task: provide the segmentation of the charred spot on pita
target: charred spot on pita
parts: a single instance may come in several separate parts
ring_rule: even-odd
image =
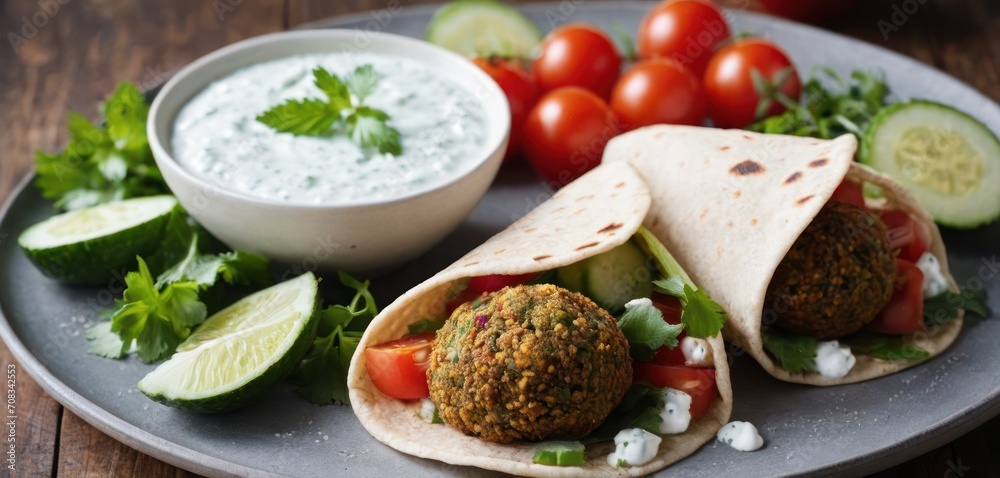
[[[532,257],[534,261],[541,261],[549,258],[553,256],[549,255],[539,255],[539,256]]]
[[[585,244],[584,244],[575,248],[578,251],[597,246],[600,243],[597,241],[593,242],[592,242]]]
[[[796,171],[787,178],[784,182],[784,184],[790,184],[798,180],[802,177],[802,173],[797,171]]]
[[[612,223],[597,231],[600,235],[601,234],[609,232],[614,231],[624,226],[624,224],[622,223]]]
[[[796,203],[798,204],[802,204],[814,197],[813,195],[810,195],[806,196],[797,200]]]
[[[809,163],[809,167],[815,168],[824,166],[828,163],[828,159],[826,158],[819,158]]]
[[[730,173],[741,176],[757,174],[764,172],[764,168],[759,164],[749,159],[735,165],[730,168]]]

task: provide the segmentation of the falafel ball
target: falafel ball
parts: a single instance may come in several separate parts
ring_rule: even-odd
[[[444,421],[456,429],[487,441],[505,443],[515,440],[542,440],[552,436],[581,437],[598,427],[624,396],[632,383],[632,368],[628,344],[614,317],[585,296],[549,284],[508,287],[460,306],[437,333],[432,350],[428,372],[430,395]]]
[[[775,272],[767,291],[764,314],[767,319],[769,309],[775,312],[778,326],[789,331],[825,340],[843,337],[859,330],[873,320],[892,297],[895,275],[895,261],[891,250],[886,227],[879,218],[859,207],[838,201],[829,201],[794,244]]]

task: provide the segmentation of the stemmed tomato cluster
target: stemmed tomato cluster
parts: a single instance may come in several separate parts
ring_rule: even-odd
[[[548,33],[532,60],[484,58],[474,60],[504,89],[511,107],[511,139],[506,156],[507,160],[522,154],[539,175],[555,188],[565,185],[600,164],[606,143],[623,132],[654,124],[704,125],[708,118],[717,127],[738,128],[784,111],[786,106],[799,100],[802,85],[793,64],[780,48],[765,38],[733,38],[728,22],[721,11],[709,0],[664,0],[644,16],[636,36],[636,52],[623,55],[607,32],[588,24],[569,24]]]

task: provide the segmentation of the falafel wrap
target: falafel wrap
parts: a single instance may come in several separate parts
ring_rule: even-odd
[[[942,238],[930,215],[910,194],[888,177],[854,161],[858,141],[850,134],[831,140],[682,126],[650,126],[618,137],[607,144],[603,163],[630,162],[652,189],[653,202],[646,225],[672,252],[695,280],[731,314],[724,335],[754,357],[770,375],[785,381],[816,385],[832,385],[857,382],[897,372],[943,352],[955,339],[963,323],[962,297],[949,270]]]
[[[365,428],[378,440],[402,452],[439,461],[526,476],[638,476],[662,469],[690,454],[712,438],[727,421],[732,410],[732,389],[720,330],[725,312],[696,287],[657,240],[641,227],[651,204],[648,187],[629,164],[602,165],[557,192],[553,197],[445,269],[398,298],[375,318],[361,339],[347,376],[351,405]]]

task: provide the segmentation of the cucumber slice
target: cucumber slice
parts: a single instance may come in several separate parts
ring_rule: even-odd
[[[443,6],[435,13],[426,30],[425,39],[430,42],[466,56],[476,56],[483,57],[494,56],[528,58],[542,39],[542,34],[538,27],[516,9],[501,2],[490,0],[457,0]]]
[[[972,228],[990,222],[1000,217],[1000,176],[1000,141],[986,126],[968,115],[949,106],[929,101],[915,100],[909,102],[893,104],[883,109],[871,123],[865,138],[865,152],[860,159],[864,163],[889,175],[912,193],[940,224],[961,228]]]
[[[221,412],[236,409],[260,397],[291,372],[305,354],[315,338],[319,319],[318,282],[313,274],[307,273],[296,278],[265,289],[240,300],[210,317],[178,347],[177,352],[138,383],[138,389],[152,399],[171,406],[205,412]]]
[[[137,255],[146,256],[156,251],[162,239],[163,233],[171,215],[179,209],[177,200],[172,196],[162,195],[107,203],[54,216],[25,230],[20,236],[18,242],[29,258],[45,275],[68,283],[81,284],[105,284],[116,275],[135,268]]]
[[[595,301],[598,305],[612,313],[622,310],[625,304],[633,299],[650,296],[652,289],[651,275],[647,263],[647,257],[637,245],[630,241],[618,247],[606,252],[558,269],[557,274],[558,281],[565,287],[583,294]]]
[[[565,441],[550,441],[538,443],[534,447],[534,451],[533,462],[537,464],[556,466],[579,466],[584,464],[585,452],[585,447],[581,442]]]

